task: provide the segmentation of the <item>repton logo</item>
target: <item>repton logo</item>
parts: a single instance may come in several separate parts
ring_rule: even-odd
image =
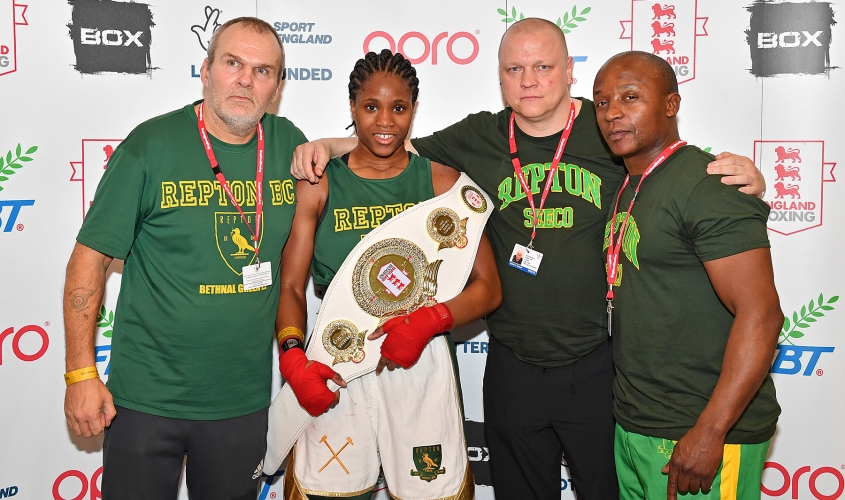
[[[242,272],[242,267],[253,263],[255,259],[255,251],[253,238],[250,229],[245,223],[239,212],[215,212],[214,216],[215,222],[215,233],[217,245],[220,255],[232,271],[240,276]],[[255,212],[243,212],[251,228],[255,226]],[[243,204],[242,195],[238,197],[237,186],[234,182],[233,193],[239,203]],[[264,234],[262,229],[259,239],[259,246]],[[262,219],[262,226],[265,220]]]
[[[441,467],[442,459],[442,446],[439,444],[435,445],[423,446],[413,448],[413,459],[417,471],[411,470],[410,475],[416,477],[420,477],[420,479],[428,482],[437,479],[438,475],[446,473],[446,469]]]
[[[705,25],[709,17],[698,17],[697,0],[675,0],[671,3],[662,3],[651,0],[632,0],[632,19],[620,21],[623,29],[620,39],[631,39],[631,49],[650,52],[663,58],[674,68],[679,84],[695,79],[696,63],[696,46],[698,37],[708,35]]]
[[[92,203],[96,189],[106,169],[109,158],[123,139],[82,139],[82,160],[77,162],[70,162],[72,173],[69,181],[80,182],[82,190],[82,218],[84,219]]]
[[[837,163],[825,162],[824,153],[824,141],[755,141],[754,162],[761,170],[769,189],[763,199],[771,206],[768,227],[771,231],[785,235],[789,235],[817,227],[822,226],[823,204],[823,190],[825,182],[834,182],[833,170]]]
[[[749,28],[746,32],[751,58],[752,66],[750,72],[757,77],[768,77],[787,74],[827,74],[831,68],[830,61],[831,28],[835,24],[831,4],[823,2],[791,3],[777,3],[758,1],[748,8],[751,14]]]
[[[8,2],[0,1],[0,76],[17,71],[16,46],[16,42],[17,26],[24,26],[28,25],[24,15],[28,5],[17,4],[12,0],[8,0]]]
[[[151,29],[154,25],[150,8],[146,4],[130,2],[118,2],[110,0],[68,0],[73,7],[72,20],[68,26],[73,43],[76,60],[75,68],[82,74],[95,74],[109,72],[132,74],[150,74],[152,68],[150,58]]]

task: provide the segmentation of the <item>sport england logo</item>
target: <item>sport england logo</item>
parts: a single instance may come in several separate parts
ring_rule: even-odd
[[[823,190],[825,182],[834,182],[833,170],[837,163],[825,162],[824,153],[824,141],[755,141],[754,163],[760,168],[769,188],[764,198],[771,208],[768,227],[771,231],[784,235],[789,235],[822,225],[823,205]]]
[[[751,14],[749,28],[746,32],[751,58],[752,66],[750,72],[757,77],[767,77],[786,74],[827,74],[831,68],[830,61],[831,28],[835,24],[831,4],[820,2],[796,3],[775,3],[758,1],[748,8]]]
[[[70,163],[73,172],[69,181],[81,182],[82,192],[82,218],[84,219],[92,203],[98,185],[106,169],[108,160],[122,140],[118,139],[82,139],[82,161]]]
[[[632,9],[631,20],[620,20],[623,30],[620,39],[631,39],[631,50],[638,50],[652,53],[665,59],[673,67],[679,83],[684,83],[695,79],[697,37],[708,35],[705,25],[709,17],[698,17],[697,0],[675,0],[671,3],[661,3],[650,0],[632,0]]]
[[[29,25],[24,16],[28,5],[16,4],[11,0],[8,3],[2,1],[0,9],[0,76],[17,71],[16,48],[16,27]]]
[[[372,51],[377,52],[384,48],[389,48],[393,53],[400,52],[413,64],[419,64],[430,59],[432,65],[436,65],[442,59],[443,51],[442,47],[445,46],[445,53],[449,60],[458,65],[468,65],[477,58],[479,51],[479,43],[476,37],[471,33],[464,31],[454,33],[442,32],[430,39],[425,34],[415,31],[406,33],[397,39],[386,31],[375,31],[366,36],[363,43],[363,50],[365,54]],[[377,38],[387,42],[387,47],[382,43],[373,44],[372,41]]]
[[[72,20],[68,26],[73,43],[76,60],[75,68],[82,74],[96,74],[106,72],[133,74],[150,74],[152,68],[150,58],[151,29],[154,25],[150,8],[147,4],[114,1],[110,0],[70,0],[73,7]]]
[[[9,181],[11,176],[16,174],[29,162],[33,159],[30,155],[36,152],[39,147],[33,146],[24,150],[19,142],[13,151],[9,150],[5,156],[0,155],[0,191],[4,190],[4,183]],[[0,232],[7,233],[13,230],[22,231],[25,226],[21,223],[16,223],[19,213],[23,207],[32,206],[36,203],[34,199],[25,199],[21,200],[0,200]],[[5,217],[5,224],[2,222]]]
[[[771,370],[773,374],[794,375],[800,373],[804,376],[823,375],[823,370],[815,368],[822,354],[834,352],[835,346],[807,346],[797,345],[792,341],[804,338],[806,329],[810,328],[811,324],[816,322],[828,312],[834,310],[833,304],[839,300],[839,296],[833,296],[825,302],[825,297],[821,293],[817,299],[812,300],[799,311],[794,311],[792,317],[785,317],[783,326],[778,340],[777,353]],[[806,367],[802,370],[806,363]]]

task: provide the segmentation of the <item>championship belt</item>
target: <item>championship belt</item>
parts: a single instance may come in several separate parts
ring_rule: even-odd
[[[329,365],[347,381],[374,371],[380,358],[380,348],[385,336],[370,342],[365,337],[393,317],[408,314],[418,308],[446,301],[458,295],[463,290],[471,271],[486,222],[492,211],[492,203],[483,191],[465,174],[461,174],[454,186],[446,193],[411,207],[371,231],[353,248],[336,274],[326,292],[306,350],[308,359]],[[277,471],[300,436],[313,417],[300,406],[290,386],[286,383],[270,406],[266,453],[263,463],[263,472],[271,475]],[[331,381],[326,381],[330,390],[335,391],[339,387]]]

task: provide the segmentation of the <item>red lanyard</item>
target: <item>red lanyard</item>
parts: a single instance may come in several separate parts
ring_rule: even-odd
[[[618,269],[618,264],[625,228],[638,194],[643,182],[651,173],[680,147],[687,143],[679,140],[675,142],[662,151],[659,156],[655,158],[643,174],[636,188],[627,212],[618,231],[619,239],[614,247],[614,233],[613,228],[617,214],[618,204],[623,192],[629,183],[630,175],[626,176],[617,196],[612,218],[610,220],[609,244],[607,255],[607,282],[608,286],[607,301],[613,301],[613,292],[612,288],[616,280]]]
[[[262,124],[258,122],[257,127],[258,144],[256,174],[256,221],[255,230],[250,226],[240,205],[235,198],[223,174],[214,154],[206,129],[203,117],[204,109],[204,102],[199,106],[198,125],[200,135],[213,172],[232,203],[237,209],[248,229],[252,234],[255,245],[255,254],[257,262],[261,262],[258,258],[259,252],[259,240],[258,235],[261,230],[261,219],[263,211],[263,191],[264,137]]]
[[[568,120],[562,133],[560,141],[555,153],[553,160],[543,191],[539,208],[535,207],[532,193],[527,183],[519,160],[515,138],[514,113],[511,114],[509,124],[509,138],[510,152],[516,176],[528,198],[529,204],[533,212],[533,222],[531,240],[528,245],[528,248],[533,248],[533,241],[536,236],[536,228],[538,217],[538,211],[542,210],[549,192],[567,141],[571,132],[575,117],[576,110],[574,100],[570,98],[570,110]]]

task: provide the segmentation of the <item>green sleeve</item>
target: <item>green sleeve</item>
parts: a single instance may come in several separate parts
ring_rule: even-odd
[[[141,227],[144,217],[152,211],[153,197],[147,185],[148,175],[142,164],[134,157],[119,147],[110,158],[107,169],[100,182],[95,194],[94,200],[87,214],[77,237],[79,243],[112,257],[125,260]]]
[[[411,139],[412,144],[420,156],[451,167],[462,172],[466,170],[466,158],[465,154],[469,149],[468,139],[472,136],[467,118],[444,129],[426,137]]]
[[[736,187],[722,184],[719,176],[708,175],[698,183],[689,196],[684,213],[684,225],[693,243],[697,257],[703,262],[738,254],[752,249],[770,247],[766,225],[770,208],[766,203],[756,197],[742,193]]]

